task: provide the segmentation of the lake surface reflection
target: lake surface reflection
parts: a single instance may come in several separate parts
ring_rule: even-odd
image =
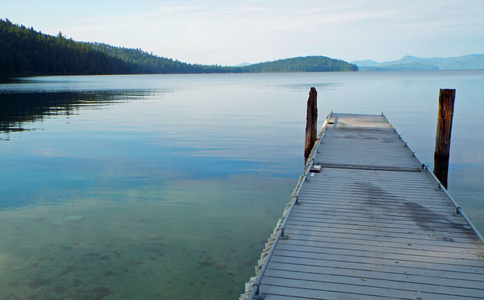
[[[466,72],[433,72],[252,74],[35,77],[0,85],[0,227],[0,298],[135,299],[236,299],[254,270],[254,266],[302,171],[306,101],[310,87],[315,86],[319,92],[320,124],[329,111],[379,114],[383,111],[424,163],[431,164],[433,152],[438,93],[438,88],[457,88],[457,94],[451,154],[449,190],[479,228],[484,229],[483,177],[484,165],[483,101],[484,71]]]

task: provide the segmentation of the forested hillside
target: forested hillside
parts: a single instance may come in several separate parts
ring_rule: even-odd
[[[131,49],[111,46],[106,44],[98,43],[84,43],[93,49],[106,54],[111,57],[114,57],[128,63],[130,67],[130,73],[212,73],[218,73],[239,72],[243,71],[237,67],[205,66],[207,65],[190,64],[162,57],[155,56],[139,49]]]
[[[86,75],[109,74],[144,74],[189,73],[215,73],[266,72],[312,72],[335,71],[357,71],[356,65],[322,56],[315,56],[291,58],[239,67],[224,67],[216,65],[211,66],[186,63],[171,59],[152,55],[140,49],[130,49],[119,47],[114,47],[106,44],[78,42],[66,38],[60,33],[55,37],[38,32],[31,28],[14,24],[8,20],[0,20],[0,77],[8,77],[42,75]]]
[[[193,65],[151,55],[140,50],[113,47],[108,45],[78,42],[66,38],[60,33],[55,37],[38,32],[31,28],[16,25],[7,20],[0,20],[0,76],[56,75],[83,75],[106,74],[171,73],[241,72],[240,68],[233,68],[214,66]]]
[[[52,75],[91,74],[104,74],[127,73],[129,70],[128,64],[118,59],[110,57],[104,53],[92,50],[90,46],[75,42],[69,39],[64,38],[61,33],[56,37],[37,32],[33,29],[15,25],[8,21],[0,20],[0,76]]]
[[[341,60],[332,59],[324,56],[310,56],[306,57],[300,57],[284,59],[271,62],[260,63],[242,67],[245,72],[316,72],[339,71],[358,71],[358,67],[354,64],[350,64]]]

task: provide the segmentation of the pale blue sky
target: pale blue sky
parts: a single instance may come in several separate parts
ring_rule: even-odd
[[[80,41],[104,42],[116,46],[139,48],[157,55],[192,63],[230,65],[246,62],[252,63],[290,57],[312,55],[323,55],[348,61],[371,59],[379,61],[395,60],[407,55],[426,57],[450,57],[476,53],[484,53],[484,0],[286,0],[232,1],[210,0],[203,1],[107,0],[61,0],[0,0],[0,17],[55,36],[60,31],[69,38]]]

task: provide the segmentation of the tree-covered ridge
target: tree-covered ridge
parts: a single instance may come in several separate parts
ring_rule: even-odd
[[[27,28],[23,26],[14,25],[7,19],[6,21],[0,20],[0,76],[52,75],[97,74],[112,74],[127,73],[129,69],[127,64],[119,59],[113,58],[101,52],[95,51],[89,46],[63,37],[61,33],[55,37],[37,32],[32,28]]]
[[[4,21],[0,19],[0,77],[30,76],[39,75],[90,75],[113,74],[156,74],[179,73],[226,73],[255,72],[313,72],[336,71],[357,71],[356,65],[322,56],[315,56],[291,58],[239,67],[224,67],[216,65],[211,66],[195,64],[190,64],[167,58],[155,56],[139,49],[130,49],[119,47],[114,47],[106,44],[78,42],[66,38],[60,33],[55,37],[38,32],[33,29],[11,23],[8,19]]]
[[[245,72],[317,72],[340,71],[358,71],[358,67],[341,60],[333,59],[323,56],[309,56],[305,57],[298,57],[278,60],[270,62],[260,63],[242,67]]]
[[[86,75],[109,74],[176,73],[209,73],[240,72],[240,68],[212,66],[193,65],[151,55],[138,49],[119,48],[103,44],[78,42],[66,38],[60,33],[55,37],[37,32],[32,28],[16,25],[7,20],[0,20],[0,76],[58,75]]]
[[[139,49],[132,49],[120,47],[116,47],[101,43],[83,43],[98,51],[107,54],[108,56],[117,58],[129,64],[130,68],[130,73],[136,73],[134,74],[145,73],[151,74],[160,73],[218,73],[239,72],[243,71],[240,68],[234,67],[211,66],[185,63],[180,61],[153,55]]]

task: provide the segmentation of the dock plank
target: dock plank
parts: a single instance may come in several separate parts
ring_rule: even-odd
[[[420,162],[384,116],[343,114],[332,114],[327,120],[323,137],[312,157],[313,164],[322,166],[321,172],[308,174],[297,194],[298,205],[293,205],[284,223],[284,238],[278,238],[263,266],[263,270],[257,279],[259,296],[252,293],[249,299],[259,299],[262,294],[267,299],[484,299],[484,245],[470,223],[460,214],[456,214],[456,207],[432,175]]]

